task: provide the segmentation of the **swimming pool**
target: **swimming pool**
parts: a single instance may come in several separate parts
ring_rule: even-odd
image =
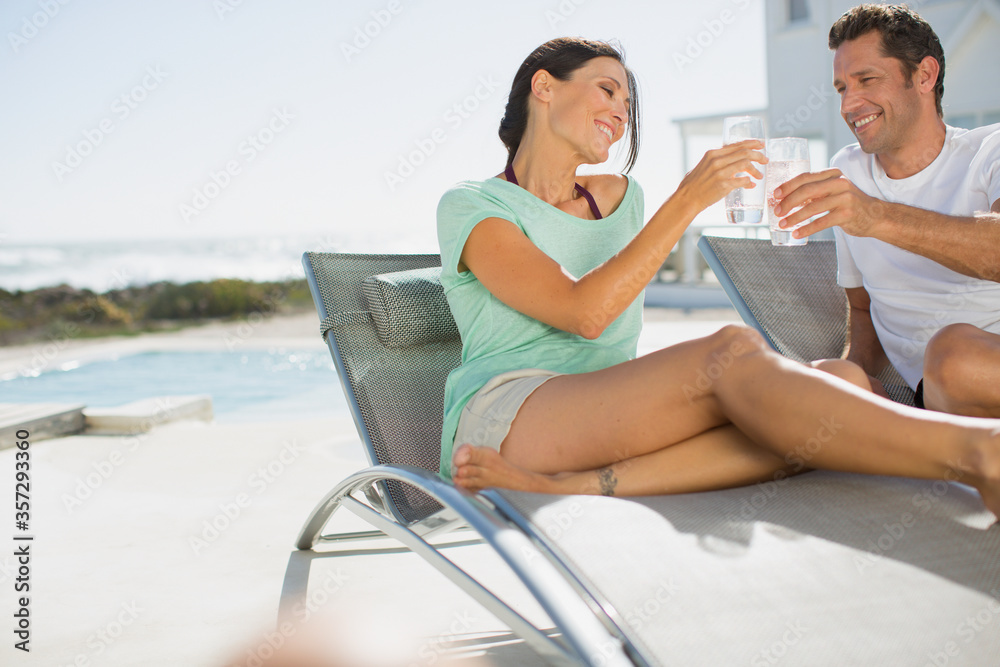
[[[143,352],[113,360],[96,361],[65,370],[51,370],[34,377],[18,377],[0,382],[0,402],[23,403],[77,403],[92,407],[108,407],[157,396],[196,394],[211,394],[216,421],[223,422],[280,421],[305,418],[345,416],[349,414],[340,384],[328,353],[324,350],[271,349],[260,350],[200,352],[196,351]]]

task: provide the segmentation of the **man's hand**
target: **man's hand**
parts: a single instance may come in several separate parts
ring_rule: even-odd
[[[820,217],[792,233],[797,238],[805,237],[837,225],[849,236],[874,238],[927,258],[963,275],[1000,283],[1000,198],[992,203],[990,212],[980,212],[967,216],[953,216],[902,204],[886,202],[865,194],[836,169],[798,175],[774,191],[779,204],[774,208],[777,215],[788,215],[778,222],[782,228],[793,227],[815,215]],[[789,215],[794,208],[804,204],[802,208]]]
[[[814,216],[822,216],[792,233],[796,238],[808,236],[833,226],[839,226],[849,235],[861,237],[877,237],[877,225],[886,217],[890,204],[865,194],[850,181],[837,168],[802,174],[790,180],[775,190],[775,198],[779,203],[775,208],[776,216],[788,215],[778,223],[783,228],[793,227]],[[798,205],[803,207],[789,215]]]

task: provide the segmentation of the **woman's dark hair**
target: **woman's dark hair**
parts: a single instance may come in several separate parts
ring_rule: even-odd
[[[626,72],[630,102],[628,109],[629,151],[624,171],[629,172],[636,162],[639,145],[639,105],[637,84],[634,75],[624,63],[624,55],[620,50],[605,42],[586,40],[578,38],[558,38],[549,41],[535,49],[525,60],[515,74],[504,115],[501,121],[498,134],[508,151],[508,166],[512,163],[526,128],[528,117],[528,100],[530,95],[532,78],[537,71],[544,70],[560,81],[569,80],[575,71],[591,59],[599,57],[610,57],[619,62]]]
[[[882,55],[900,60],[905,75],[910,79],[925,57],[932,56],[938,61],[939,71],[934,90],[938,115],[943,116],[942,100],[944,88],[943,81],[945,73],[945,56],[939,39],[927,21],[905,5],[862,4],[847,11],[833,25],[829,33],[828,45],[831,50],[836,50],[845,41],[856,39],[872,31],[878,31],[881,37]]]

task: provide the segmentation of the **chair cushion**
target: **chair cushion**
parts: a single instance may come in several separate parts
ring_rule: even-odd
[[[385,347],[398,348],[459,338],[459,333],[452,316],[440,280],[440,266],[371,276],[363,281],[361,288],[380,340]]]

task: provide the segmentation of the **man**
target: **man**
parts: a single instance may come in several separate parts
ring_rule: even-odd
[[[973,416],[1000,417],[1000,124],[968,130],[946,126],[942,119],[944,55],[938,38],[927,22],[905,6],[867,4],[850,9],[830,28],[829,45],[834,52],[834,86],[841,96],[841,114],[859,142],[835,154],[830,170],[799,176],[776,191],[783,227],[792,227],[817,214],[821,216],[794,234],[803,237],[834,226],[838,257],[838,284],[845,286],[850,305],[850,336],[847,356],[874,377],[890,362],[917,393],[918,402],[929,409]]]

